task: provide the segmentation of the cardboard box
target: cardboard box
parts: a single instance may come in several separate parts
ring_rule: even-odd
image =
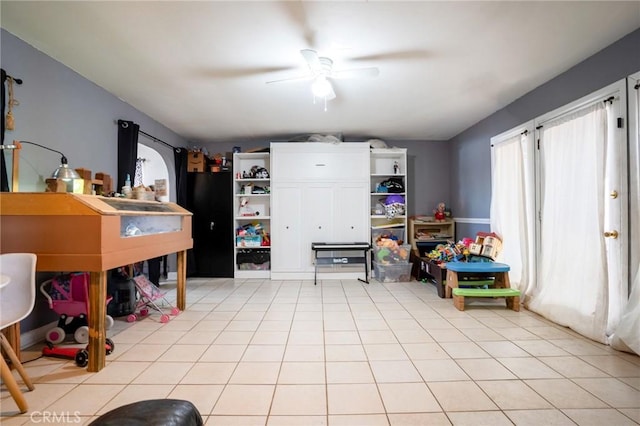
[[[198,151],[190,151],[188,154],[188,159],[187,172],[204,172],[205,168],[205,158],[203,153]]]
[[[236,236],[236,247],[261,247],[262,243],[262,237],[259,235],[246,235],[242,236]]]

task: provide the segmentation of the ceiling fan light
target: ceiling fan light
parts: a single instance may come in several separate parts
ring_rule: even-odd
[[[311,88],[313,95],[319,98],[323,98],[328,96],[332,90],[331,83],[323,76],[318,76],[314,81],[311,86]]]

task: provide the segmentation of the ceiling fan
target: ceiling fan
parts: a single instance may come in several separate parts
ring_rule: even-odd
[[[294,77],[277,80],[267,81],[267,84],[298,80],[312,80],[311,89],[315,97],[322,98],[326,101],[334,99],[336,95],[331,82],[332,79],[343,79],[356,78],[377,77],[379,74],[379,69],[375,67],[358,68],[341,70],[333,70],[333,59],[321,56],[315,50],[309,49],[304,49],[300,51],[309,68],[310,73],[304,76]]]

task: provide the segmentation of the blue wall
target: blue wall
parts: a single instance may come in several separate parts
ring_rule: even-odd
[[[489,218],[491,191],[491,169],[490,138],[519,125],[589,94],[599,89],[626,77],[640,70],[640,29],[638,29],[560,75],[535,89],[504,108],[481,121],[450,140],[451,192],[451,205],[456,217],[479,218]],[[457,225],[457,236],[472,236],[479,230],[488,230],[488,226],[466,225]]]

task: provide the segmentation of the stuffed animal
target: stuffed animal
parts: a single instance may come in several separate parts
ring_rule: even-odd
[[[239,214],[239,216],[255,216],[256,214],[254,210],[249,206],[249,199],[246,197],[242,197],[240,201]]]
[[[437,208],[434,212],[434,217],[437,222],[444,222],[446,218],[446,207],[444,202],[440,202],[437,206]]]

